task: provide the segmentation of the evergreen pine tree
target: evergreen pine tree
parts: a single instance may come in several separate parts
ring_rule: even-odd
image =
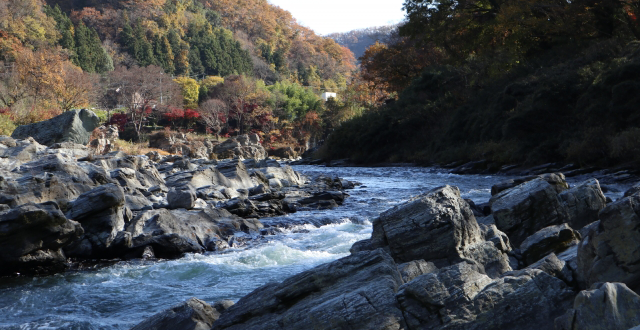
[[[129,23],[125,23],[125,24],[121,33],[120,34],[120,42],[123,47],[127,50],[129,54],[135,57],[135,42],[134,33],[133,29]]]
[[[174,63],[175,57],[173,53],[173,49],[167,37],[162,37],[162,39],[161,50],[165,57],[167,67],[164,67],[165,72],[169,74],[173,74],[175,70],[175,66]]]
[[[182,41],[180,37],[175,29],[172,28],[168,31],[167,38],[170,44],[171,48],[176,54],[177,55],[179,48],[180,50],[181,41]]]
[[[189,52],[189,56],[188,59],[189,61],[190,75],[203,75],[205,71],[205,69],[201,61],[201,57],[200,52],[197,47],[194,46]]]
[[[133,55],[136,60],[141,67],[145,67],[149,65],[156,64],[156,61],[153,52],[153,47],[146,37],[146,32],[139,21],[134,31],[134,42]]]
[[[75,50],[77,55],[75,64],[82,68],[83,71],[92,73],[95,72],[95,64],[94,59],[91,53],[91,48],[90,41],[91,35],[89,29],[85,26],[82,20],[78,25],[75,30]]]
[[[188,74],[190,65],[188,57],[189,57],[189,50],[187,44],[181,44],[175,57],[174,63],[175,65],[175,75],[184,75]]]

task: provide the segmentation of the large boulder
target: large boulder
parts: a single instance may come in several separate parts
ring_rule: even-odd
[[[151,246],[158,257],[167,258],[176,258],[181,256],[185,253],[221,250],[228,247],[227,240],[238,232],[257,234],[263,226],[259,221],[242,219],[234,216],[225,210],[218,209],[214,210],[190,211],[183,209],[170,210],[164,209],[142,211],[127,227],[127,231],[132,235],[134,251],[142,251],[146,246]]]
[[[494,242],[486,241],[480,228],[467,202],[460,197],[460,193],[457,187],[446,186],[438,188],[419,196],[404,204],[393,208],[383,213],[373,221],[373,232],[367,250],[381,247],[388,248],[392,256],[398,263],[402,263],[421,259],[432,262],[439,267],[451,265],[466,259],[472,259],[479,263],[485,272],[491,276],[496,277],[505,272],[511,270],[506,253],[510,248],[507,241],[502,251]]]
[[[182,186],[185,184],[189,184],[197,189],[202,187],[211,186],[231,187],[233,185],[230,180],[214,167],[205,168],[193,171],[185,171],[166,177],[166,183],[168,187],[177,187]]]
[[[56,203],[52,202],[38,204],[29,203],[0,214],[0,268],[0,276],[16,272],[25,273],[44,273],[65,269],[66,258],[61,249],[83,235],[83,230],[79,223],[67,219],[61,211]]]
[[[82,240],[69,246],[66,250],[70,256],[82,258],[110,257],[118,254],[132,245],[129,233],[120,233],[124,230],[126,213],[125,206],[125,196],[122,188],[115,184],[111,183],[96,188],[81,195],[71,203],[66,216],[81,223],[85,233]]]
[[[263,146],[260,143],[259,137],[255,134],[245,135],[247,134],[233,137],[213,147],[213,151],[219,159],[230,158],[257,159],[259,160],[267,157],[267,153]]]
[[[402,312],[395,297],[398,287],[403,283],[392,258],[381,249],[361,252],[317,267],[289,278],[281,283],[271,283],[257,289],[241,299],[224,313],[213,325],[213,330],[232,329],[356,329],[405,329]]]
[[[402,286],[398,291],[397,298],[403,311],[409,329],[466,329],[521,329],[528,330],[553,329],[554,320],[570,307],[575,294],[563,281],[537,269],[523,271],[517,276],[507,276],[494,280],[480,273],[475,264],[461,263],[442,269],[435,273],[425,274]]]
[[[565,179],[565,176],[561,173],[545,173],[547,174],[533,175],[527,176],[505,180],[496,184],[491,187],[491,195],[493,196],[505,190],[510,189],[519,185],[538,178],[542,179],[546,181],[550,184],[556,187],[557,191],[561,192],[567,189],[569,186]]]
[[[514,246],[518,246],[529,236],[543,228],[565,222],[570,218],[568,209],[558,196],[559,190],[566,189],[564,185],[558,184],[552,184],[542,178],[537,178],[514,187],[500,192],[492,197],[490,201],[493,214],[497,228],[506,233]]]
[[[609,205],[600,212],[600,222],[596,225],[592,226],[586,236],[580,243],[578,251],[578,272],[584,287],[588,287],[598,282],[624,282],[628,287],[637,292],[640,288],[640,239],[640,195],[636,194],[621,199]]]
[[[226,177],[228,178],[231,185],[227,188],[238,189],[245,189],[252,188],[258,184],[252,180],[248,173],[244,163],[238,160],[231,160],[233,161],[217,164],[217,170]]]
[[[205,302],[196,298],[192,298],[188,300],[150,317],[132,328],[131,330],[160,330],[164,329],[179,330],[209,330],[215,320],[219,319],[220,312]]]
[[[581,291],[576,297],[572,308],[567,311],[565,315],[556,319],[555,330],[626,330],[636,326],[640,325],[640,296],[631,290],[624,283],[597,283],[589,290]]]
[[[602,191],[597,179],[590,179],[579,184],[559,194],[560,198],[565,205],[570,216],[568,222],[571,227],[578,230],[588,224],[598,220],[598,214],[606,205],[606,199]]]
[[[92,131],[99,126],[100,119],[95,113],[87,109],[76,110],[68,111],[49,120],[27,125],[23,125],[16,128],[11,136],[16,139],[24,139],[32,137],[41,144],[49,146],[61,142],[72,142],[84,145],[88,144]]]
[[[196,194],[196,190],[189,184],[178,187],[172,187],[167,196],[167,200],[169,204],[169,208],[174,209],[182,208],[185,209],[191,209],[195,206],[197,197]]]
[[[580,234],[572,229],[566,223],[560,225],[550,226],[542,229],[526,239],[520,246],[520,249],[524,260],[527,265],[531,264],[541,259],[551,253],[559,254],[568,248],[577,244],[580,240]]]

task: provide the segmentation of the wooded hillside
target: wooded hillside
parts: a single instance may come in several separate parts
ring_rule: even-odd
[[[0,57],[3,77],[0,88],[0,104],[5,135],[16,125],[45,119],[70,108],[91,106],[99,109],[123,111],[130,123],[142,113],[140,127],[158,125],[228,134],[253,129],[276,139],[293,137],[283,131],[297,131],[300,139],[309,140],[311,133],[302,126],[319,126],[318,132],[325,130],[329,122],[328,117],[347,118],[359,110],[343,103],[333,106],[335,114],[322,116],[327,108],[318,99],[323,90],[339,91],[343,95],[362,95],[361,83],[353,73],[356,68],[353,54],[330,38],[320,37],[309,29],[298,24],[289,12],[271,5],[265,0],[220,1],[200,0],[47,0],[8,0],[0,3]],[[208,126],[200,118],[186,127],[186,117],[176,121],[174,115],[189,108],[199,110],[207,100],[221,100],[229,97],[220,93],[227,81],[242,82],[248,90],[242,108],[234,108],[235,102],[225,102],[219,115],[223,125]],[[241,123],[234,120],[234,112],[249,113],[250,120]],[[122,93],[142,94],[143,102],[133,102],[133,98]],[[313,124],[302,124],[309,111],[313,112]],[[130,71],[148,78],[142,82]],[[142,132],[136,129],[136,138]]]
[[[362,77],[378,89],[398,93],[397,99],[344,124],[332,134],[323,152],[326,158],[350,158],[362,163],[407,161],[423,163],[486,160],[486,166],[497,168],[505,164],[537,164],[547,162],[572,162],[576,164],[607,166],[640,161],[640,117],[636,111],[640,89],[639,25],[637,17],[640,12],[639,2],[628,0],[582,0],[569,2],[552,0],[450,1],[409,0],[404,3],[409,21],[399,27],[399,38],[387,44],[378,43],[368,48],[362,58]]]

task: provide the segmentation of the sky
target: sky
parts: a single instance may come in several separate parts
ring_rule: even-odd
[[[405,0],[324,0],[320,1],[314,0],[269,0],[269,2],[282,8],[292,13],[293,17],[302,25],[313,29],[317,34],[324,35],[336,32],[343,32],[370,27],[396,24],[404,19],[404,12],[401,8]]]

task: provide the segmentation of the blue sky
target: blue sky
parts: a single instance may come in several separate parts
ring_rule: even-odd
[[[325,0],[321,1],[309,0],[269,0],[269,2],[291,12],[293,16],[297,19],[299,23],[314,30],[318,34],[324,35],[335,32],[346,32],[352,30],[398,23],[404,18],[404,13],[402,7],[404,0]]]

